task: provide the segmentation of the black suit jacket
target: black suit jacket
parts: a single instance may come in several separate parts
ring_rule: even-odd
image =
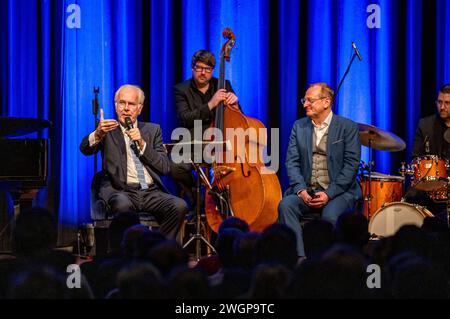
[[[189,129],[193,134],[194,120],[202,120],[202,134],[211,124],[215,118],[215,112],[210,110],[207,104],[214,94],[218,89],[218,79],[213,77],[210,81],[210,85],[207,92],[203,94],[196,88],[194,80],[192,78],[174,86],[174,95],[178,118],[181,126]],[[225,87],[228,92],[234,92],[229,81],[225,80]]]
[[[450,144],[446,142],[443,136],[447,128],[443,120],[437,115],[433,115],[420,119],[418,126],[415,133],[413,149],[413,157],[416,157],[426,155],[425,146],[426,142],[427,137],[429,141],[430,155],[437,155],[443,158],[448,159],[450,154]]]
[[[100,188],[100,196],[106,200],[115,192],[127,189],[126,181],[127,173],[127,159],[125,139],[119,126],[116,129],[108,133],[102,141],[93,147],[89,146],[88,135],[84,137],[80,145],[81,152],[85,155],[91,155],[101,151],[102,155],[102,165],[105,175]],[[170,166],[166,151],[162,141],[162,135],[160,126],[152,123],[138,122],[138,127],[142,137],[146,143],[145,153],[139,158],[153,179],[154,183],[163,191],[168,192],[167,188],[163,184],[159,175],[169,174]]]

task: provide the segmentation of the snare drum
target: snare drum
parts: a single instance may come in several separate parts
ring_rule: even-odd
[[[433,214],[424,207],[404,202],[394,202],[386,205],[377,211],[373,216],[369,224],[369,233],[375,235],[378,237],[386,237],[394,235],[403,225],[414,225],[421,227],[426,216],[427,217],[433,217]]]
[[[370,210],[372,216],[380,208],[387,203],[396,202],[401,201],[403,194],[403,190],[404,178],[400,176],[395,176],[374,172],[371,176],[371,191],[372,195],[371,199]],[[369,179],[368,175],[364,175],[361,181],[361,185],[363,194],[364,202],[364,208],[363,212],[367,219],[369,218],[368,213]]]
[[[427,191],[431,191],[443,188],[447,185],[448,181],[448,161],[443,159],[436,155],[427,155],[429,156],[418,157],[414,159],[411,165],[414,174],[412,182],[412,187],[420,190]]]

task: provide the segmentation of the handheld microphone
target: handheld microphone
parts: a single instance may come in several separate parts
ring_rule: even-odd
[[[133,128],[133,124],[130,117],[125,117],[125,123],[128,130],[132,129]],[[135,140],[133,142],[137,150],[140,151],[139,142]]]
[[[356,55],[357,55],[359,60],[362,61],[362,58],[357,48],[355,43],[353,42],[352,41],[352,46],[355,51]]]
[[[100,91],[99,87],[94,87],[93,89],[94,95],[94,99],[92,101],[92,111],[95,116],[98,114],[99,107],[98,96],[98,95]]]
[[[312,187],[307,187],[306,191],[310,197],[311,196],[313,198],[315,197],[315,193]]]

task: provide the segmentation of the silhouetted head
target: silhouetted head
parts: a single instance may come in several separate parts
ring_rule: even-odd
[[[336,225],[335,232],[337,241],[351,245],[361,250],[369,241],[370,235],[368,231],[368,223],[367,219],[363,214],[352,212],[347,212],[339,216]]]
[[[206,299],[211,297],[210,290],[210,286],[207,278],[204,273],[198,270],[181,267],[183,268],[175,269],[170,275],[168,281],[168,285],[170,296],[170,298],[181,299]]]
[[[443,271],[438,267],[426,259],[414,253],[408,252],[403,252],[391,258],[386,268],[387,270],[385,274],[389,277],[386,281],[390,284],[391,296],[395,298],[407,299],[416,298],[422,299],[423,298],[448,298],[448,288],[447,279]]]
[[[253,232],[249,232],[243,234],[234,240],[234,253],[236,265],[241,268],[248,271],[252,270],[256,264],[256,247],[259,240],[261,236],[259,233]]]
[[[222,221],[222,222],[219,227],[218,233],[219,231],[219,233],[225,229],[232,228],[238,229],[242,231],[243,233],[247,233],[249,230],[249,226],[247,222],[237,217],[231,216],[233,217],[229,217]]]
[[[35,207],[20,214],[17,219],[14,231],[13,249],[16,254],[27,257],[36,256],[51,251],[56,246],[57,236],[57,226],[56,221],[52,213],[44,208]]]
[[[251,284],[250,293],[250,298],[261,299],[271,299],[284,298],[286,293],[286,289],[288,285],[290,278],[290,270],[283,266],[279,264],[261,264],[256,267],[253,273]]]
[[[158,244],[150,251],[149,256],[150,260],[160,271],[163,276],[167,275],[173,270],[179,267],[187,267],[189,259],[189,257],[185,250],[174,240],[168,240]]]
[[[167,298],[160,273],[156,267],[149,263],[140,263],[133,263],[122,269],[117,276],[117,283],[119,290],[120,297],[124,299],[154,299]]]
[[[308,222],[304,225],[303,232],[303,238],[305,250],[305,253],[308,258],[314,258],[318,257],[331,247],[334,241],[333,226],[330,222],[323,220],[313,220]]]
[[[61,273],[50,267],[46,266],[41,266],[33,265],[23,270],[20,271],[14,275],[10,281],[10,288],[7,297],[13,299],[63,299],[68,297],[68,291],[65,280]]]
[[[233,267],[236,265],[234,253],[234,241],[244,233],[241,230],[236,228],[223,228],[219,233],[215,243],[215,247],[221,263],[223,267],[230,268],[228,267]]]
[[[135,256],[136,254],[137,242],[139,237],[146,233],[150,232],[150,231],[147,226],[139,224],[130,227],[126,229],[123,236],[121,245],[122,251],[124,255],[130,258]]]
[[[109,225],[108,231],[109,247],[111,251],[119,251],[121,246],[123,235],[126,229],[134,225],[140,224],[139,215],[133,212],[125,212],[116,215],[111,222],[110,227]]]
[[[296,236],[291,228],[284,224],[273,224],[264,230],[258,243],[256,249],[257,263],[278,263],[289,269],[293,269],[297,262]]]

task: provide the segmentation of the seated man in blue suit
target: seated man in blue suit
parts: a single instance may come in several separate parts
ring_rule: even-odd
[[[170,163],[162,141],[161,127],[152,123],[138,122],[137,118],[141,113],[145,98],[144,92],[137,86],[127,84],[120,87],[115,94],[115,108],[118,120],[110,119],[104,119],[103,110],[100,110],[100,121],[95,131],[83,138],[80,147],[81,152],[86,155],[91,155],[99,151],[102,151],[103,167],[105,177],[101,184],[100,196],[109,206],[113,214],[132,211],[145,211],[153,214],[160,225],[161,232],[169,238],[175,239],[187,211],[187,205],[183,200],[168,193],[159,176],[168,174],[170,170]]]
[[[302,229],[299,221],[302,216],[311,212],[321,212],[322,218],[335,224],[340,214],[353,207],[362,196],[361,190],[356,180],[361,153],[358,124],[350,120],[334,114],[331,109],[334,98],[334,91],[326,83],[316,83],[310,85],[302,101],[307,117],[297,120],[293,126],[287,151],[286,162],[286,167],[289,180],[289,187],[279,205],[279,221],[286,224],[295,231],[297,238],[297,248],[298,256],[305,257],[305,252],[302,235]]]

